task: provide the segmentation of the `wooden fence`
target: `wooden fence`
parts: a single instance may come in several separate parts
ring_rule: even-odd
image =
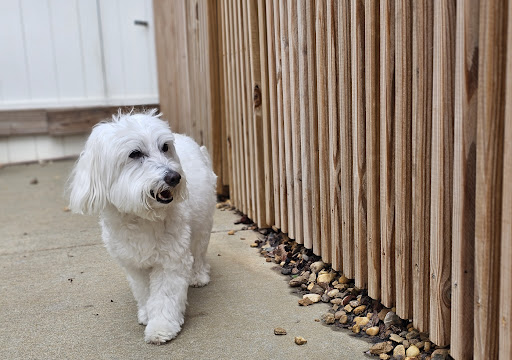
[[[451,354],[457,359],[512,359],[512,181],[512,82],[512,14],[512,8],[506,0],[439,0],[433,1],[379,0],[240,0],[184,0],[168,1],[154,0],[161,109],[176,130],[187,132],[210,147],[219,177],[219,192],[228,186],[232,203],[263,227],[274,226],[312,250],[388,307],[396,306],[398,315],[411,320],[438,345],[451,344]]]

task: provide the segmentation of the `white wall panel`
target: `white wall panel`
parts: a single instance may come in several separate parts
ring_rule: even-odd
[[[25,53],[25,43],[23,33],[21,13],[19,0],[6,1],[0,1],[0,69],[1,73],[0,80],[0,102],[19,102],[30,98],[30,88],[28,79],[26,58]]]
[[[50,103],[59,101],[59,93],[57,85],[56,67],[55,54],[53,48],[52,26],[48,4],[46,1],[36,0],[22,0],[20,4],[25,47],[25,54],[27,61],[27,73],[29,82],[30,94],[30,99]]]
[[[158,94],[151,0],[0,0],[0,110],[15,109],[95,106],[106,105],[132,105],[158,102]],[[134,25],[134,20],[144,20],[148,22],[148,27]]]

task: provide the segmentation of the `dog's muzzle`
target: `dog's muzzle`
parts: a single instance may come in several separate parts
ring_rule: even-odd
[[[154,191],[150,189],[150,195],[159,202],[164,204],[168,204],[174,200],[172,194],[171,189],[178,185],[181,179],[181,175],[175,171],[171,170],[166,173],[163,180],[170,188],[165,188],[161,190],[155,195]]]

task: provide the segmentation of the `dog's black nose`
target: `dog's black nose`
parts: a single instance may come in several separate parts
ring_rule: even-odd
[[[170,186],[175,186],[180,182],[181,176],[178,172],[171,170],[165,174],[164,179],[165,183],[169,185]]]

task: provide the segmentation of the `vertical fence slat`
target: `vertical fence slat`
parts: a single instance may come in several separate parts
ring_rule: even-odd
[[[330,217],[328,196],[329,182],[329,177],[328,160],[329,162],[328,145],[329,141],[328,134],[328,105],[327,82],[327,57],[325,44],[326,42],[326,3],[323,1],[316,1],[316,52],[317,56],[316,60],[317,68],[317,90],[318,128],[319,162],[319,187],[321,223],[321,241],[320,254],[323,256],[330,252]]]
[[[502,156],[503,146],[505,69],[506,29],[508,10],[508,1],[480,1],[479,46],[479,59],[477,139],[477,158],[475,228],[475,292],[474,359],[497,359],[499,338],[498,329],[500,320],[498,314],[499,299],[500,245],[503,161]]]
[[[242,67],[244,76],[242,86],[243,95],[245,103],[243,101],[244,107],[244,130],[243,134],[244,144],[244,151],[246,166],[246,185],[248,209],[247,213],[251,219],[256,220],[256,200],[255,189],[256,185],[255,172],[254,140],[253,127],[252,95],[251,74],[250,52],[249,33],[250,33],[249,26],[250,23],[246,1],[242,1],[241,6],[241,21],[242,25],[241,29],[242,43]]]
[[[512,259],[512,182],[508,181],[503,181],[503,186],[501,236],[500,290],[500,300],[499,307],[501,315],[499,330],[499,340],[500,360],[512,359],[512,262],[509,260]],[[505,92],[505,95],[508,100],[505,106],[505,117],[503,165],[503,179],[508,179],[512,178],[512,104],[509,99],[512,99],[512,82],[507,80]],[[507,36],[507,47],[506,74],[509,79],[512,74],[512,26],[508,23]],[[512,20],[512,8],[509,4],[508,15],[508,20]]]
[[[337,101],[337,89],[336,42],[337,40],[335,16],[337,15],[337,3],[332,1],[327,1],[326,16],[326,24],[327,66],[328,117],[329,139],[329,186],[330,230],[331,237],[330,252],[326,257],[326,261],[331,263],[334,270],[342,270],[341,233],[341,221],[340,223],[341,212],[340,199],[341,191],[340,175],[341,167],[339,137],[339,123]]]
[[[281,42],[281,25],[279,7],[279,0],[274,0],[273,4],[274,26],[275,31],[274,35],[276,58],[276,72],[277,88],[278,122],[279,161],[280,197],[281,221],[281,231],[287,234],[289,230],[288,217],[288,205],[287,196],[286,173],[285,147],[284,122],[283,76]]]
[[[339,78],[338,87],[340,127],[341,180],[342,187],[341,192],[341,235],[343,258],[343,272],[346,277],[350,278],[354,278],[355,274],[354,265],[354,243],[353,239],[354,223],[353,213],[354,209],[353,203],[352,168],[352,88],[351,61],[351,13],[350,0],[343,0],[338,2],[338,12],[337,16],[338,24],[338,66]]]
[[[406,0],[398,0],[395,5],[395,17],[396,21],[395,36],[396,89],[395,128],[395,201],[396,227],[395,249],[396,287],[396,303],[397,313],[400,317],[408,319],[412,317],[412,270],[411,266],[412,244],[412,155],[412,126],[411,122],[412,106],[412,3]]]
[[[293,167],[293,160],[291,132],[291,110],[290,68],[289,69],[290,58],[287,5],[286,1],[279,1],[280,29],[281,53],[283,100],[283,123],[284,139],[285,171],[287,209],[288,225],[288,236],[295,240],[294,196]]]
[[[236,126],[236,133],[237,150],[239,169],[239,182],[240,208],[244,213],[248,213],[247,193],[245,185],[246,185],[246,173],[245,168],[246,164],[244,156],[243,126],[244,120],[244,95],[242,84],[243,80],[243,76],[241,60],[242,49],[241,48],[241,24],[240,5],[237,1],[232,4],[232,22],[234,23],[233,30],[234,53],[235,69],[236,82],[235,86],[236,100],[235,98],[236,110],[236,116],[235,120]]]
[[[431,174],[432,108],[432,78],[433,14],[433,3],[419,1],[413,3],[413,55],[412,62],[414,71],[412,77],[413,81],[412,98],[412,153],[413,157],[412,190],[412,232],[413,321],[415,327],[422,331],[429,331],[429,302],[430,294],[429,290],[430,260],[430,230]]]
[[[352,130],[353,152],[353,188],[354,244],[355,280],[356,286],[362,287],[366,287],[367,281],[367,246],[366,242],[367,232],[366,165],[366,148],[365,143],[366,139],[365,118],[365,90],[364,83],[365,77],[364,70],[365,59],[364,26],[365,28],[364,7],[364,2],[361,0],[353,0],[351,6],[351,53],[352,59],[351,63],[352,77]]]
[[[269,58],[267,44],[267,29],[265,4],[263,0],[257,0],[259,36],[261,75],[260,92],[261,92],[262,124],[262,134],[264,146],[263,149],[263,174],[265,185],[265,193],[264,200],[265,204],[261,206],[265,213],[264,221],[266,227],[270,226],[274,224],[274,205],[273,160],[272,162],[273,146],[271,128],[271,117],[269,91],[269,68],[267,60]],[[256,90],[254,96],[258,96]],[[258,225],[262,228],[262,223]]]
[[[395,303],[395,206],[394,155],[395,101],[395,5],[395,0],[381,0],[380,5],[380,46],[381,58],[380,81],[381,92],[380,97],[380,166],[380,214],[381,236],[381,302],[388,307],[392,307]]]
[[[309,133],[304,135],[305,140],[310,142],[310,146],[311,178],[311,199],[312,203],[311,207],[312,213],[312,248],[315,253],[319,253],[320,249],[321,233],[321,225],[319,171],[318,115],[316,58],[316,27],[315,22],[316,0],[306,0],[307,42],[309,47],[307,54],[308,76],[309,123]]]
[[[381,270],[380,253],[381,248],[380,233],[380,186],[379,182],[380,152],[380,114],[379,100],[380,80],[379,63],[380,59],[379,16],[380,1],[372,0],[365,0],[365,83],[366,105],[366,130],[367,184],[367,240],[368,262],[368,295],[375,299],[381,299],[381,282],[380,274]]]
[[[457,1],[455,84],[454,131],[453,211],[452,234],[452,294],[451,315],[452,319],[451,332],[451,355],[457,359],[471,358],[473,353],[473,319],[474,315],[473,306],[474,301],[475,213],[476,155],[476,135],[478,75],[478,20],[479,8],[478,0]]]
[[[266,219],[266,203],[270,203],[270,199],[266,200],[266,196],[270,190],[270,185],[265,174],[269,171],[265,169],[268,163],[265,158],[265,150],[268,146],[269,142],[268,136],[264,135],[264,124],[268,119],[268,111],[264,111],[264,106],[268,106],[268,101],[263,102],[263,97],[267,92],[266,87],[267,81],[262,79],[262,67],[265,64],[261,62],[260,32],[259,19],[265,15],[259,13],[257,0],[247,0],[246,4],[248,19],[249,54],[250,56],[251,79],[250,86],[251,101],[249,103],[252,110],[252,138],[253,160],[253,196],[255,208],[255,220],[259,227],[263,228],[268,227]]]
[[[451,236],[451,222],[453,179],[453,110],[455,43],[455,0],[450,0],[436,2],[434,6],[433,69],[434,75],[433,79],[432,142],[431,214],[430,276],[430,290],[431,294],[430,311],[430,336],[435,343],[442,346],[449,344],[450,334]]]
[[[297,5],[298,40],[299,74],[299,92],[300,114],[300,124],[299,128],[300,134],[301,151],[300,155],[301,163],[301,171],[302,199],[298,199],[303,202],[302,217],[304,246],[310,250],[313,245],[313,224],[312,199],[312,176],[311,159],[310,155],[312,139],[310,137],[310,101],[308,92],[309,82],[309,72],[313,70],[308,67],[308,52],[312,50],[308,41],[307,28],[312,24],[308,23],[307,10],[307,0],[298,0]]]
[[[365,118],[365,86],[364,88],[365,75],[364,71],[365,57],[364,35],[365,31],[365,13],[363,0],[352,0],[351,7],[351,50],[352,59],[351,63],[352,67],[352,116],[353,163],[354,217],[355,266],[355,283],[357,287],[366,288],[368,275],[367,252],[367,209],[366,186],[366,147],[365,143],[366,139]]]
[[[239,146],[239,110],[240,102],[238,101],[239,97],[238,84],[238,70],[236,36],[236,30],[234,16],[234,5],[231,1],[226,4],[227,16],[229,24],[228,31],[228,37],[230,45],[229,55],[230,61],[230,73],[231,77],[230,84],[230,99],[232,130],[231,135],[232,151],[232,155],[234,167],[232,170],[232,177],[234,180],[233,188],[234,194],[233,203],[238,209],[243,209],[243,204],[241,190],[241,159],[240,161],[241,152]]]
[[[219,75],[219,81],[222,87],[221,92],[221,112],[220,116],[221,136],[222,139],[220,143],[221,148],[222,168],[222,187],[219,193],[225,196],[229,196],[229,187],[233,182],[231,178],[232,161],[231,154],[231,147],[230,138],[231,134],[230,123],[230,115],[228,94],[229,88],[228,82],[227,47],[227,34],[225,25],[227,24],[227,20],[225,16],[225,6],[222,0],[217,1],[218,23],[218,31],[220,35],[219,46],[220,55],[222,58],[222,67],[221,72]],[[215,54],[211,54],[211,56],[215,56]]]
[[[303,244],[303,226],[302,209],[303,205],[302,192],[301,146],[300,137],[300,116],[299,81],[299,58],[298,35],[297,12],[297,5],[296,0],[287,0],[288,26],[289,45],[290,93],[290,112],[292,163],[293,202],[293,207],[295,238],[298,243]]]
[[[274,218],[275,225],[278,229],[282,228],[281,221],[280,196],[279,161],[278,117],[276,68],[276,50],[274,37],[275,31],[273,9],[273,0],[265,1],[266,23],[267,46],[268,62],[268,81],[270,113],[270,136],[272,144],[272,148],[271,159],[272,163]]]

